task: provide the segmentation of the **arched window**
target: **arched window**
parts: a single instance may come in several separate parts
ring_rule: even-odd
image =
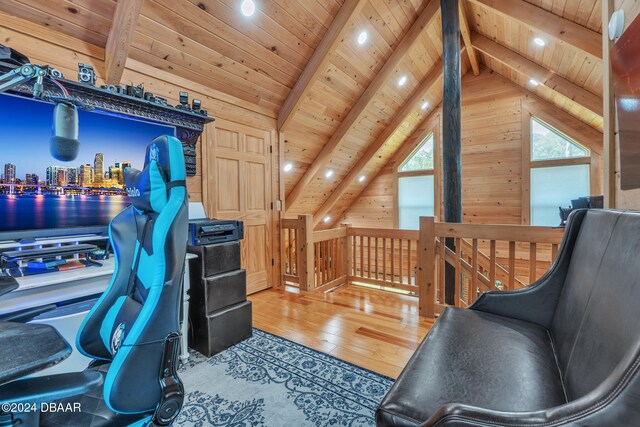
[[[419,229],[419,216],[433,216],[435,203],[435,161],[436,157],[434,133],[431,133],[413,150],[399,166],[396,171],[397,179],[398,225],[402,229]]]
[[[559,207],[567,207],[571,205],[571,200],[590,195],[590,153],[588,149],[550,125],[531,115],[530,123],[530,225],[547,226],[557,226],[560,222]]]

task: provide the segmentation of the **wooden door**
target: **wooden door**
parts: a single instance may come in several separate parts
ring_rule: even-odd
[[[219,219],[243,220],[244,224],[244,239],[241,244],[241,256],[242,266],[247,272],[247,293],[253,293],[272,286],[272,247],[274,227],[272,213],[271,134],[267,131],[223,120],[218,120],[207,127],[203,148],[203,187],[206,207],[209,216]]]

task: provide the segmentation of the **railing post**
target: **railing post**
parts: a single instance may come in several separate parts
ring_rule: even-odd
[[[436,250],[435,243],[435,224],[434,217],[420,217],[420,223],[418,246],[418,270],[417,281],[419,297],[419,315],[430,318],[435,318],[435,254]]]
[[[298,215],[296,250],[298,254],[298,265],[299,287],[302,290],[313,290],[315,287],[315,258],[313,236],[313,219],[312,215]]]
[[[352,225],[349,223],[343,223],[340,225],[346,229],[345,237],[343,241],[342,248],[343,249],[342,258],[343,271],[340,273],[346,276],[345,284],[346,282],[348,285],[348,278],[351,274],[352,252],[352,244],[351,239],[349,235],[349,229]]]

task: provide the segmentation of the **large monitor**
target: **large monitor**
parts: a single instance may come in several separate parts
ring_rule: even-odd
[[[163,134],[175,135],[174,127],[91,111],[79,110],[79,131],[80,149],[77,158],[73,162],[64,163],[53,158],[49,150],[54,104],[12,95],[0,94],[0,240],[104,231],[112,218],[129,204],[124,186],[123,171],[126,166],[142,169],[147,145],[156,137]]]

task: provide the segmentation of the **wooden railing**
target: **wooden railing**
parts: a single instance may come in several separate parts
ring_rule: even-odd
[[[501,289],[505,290],[519,288],[534,282],[541,274],[549,268],[558,251],[564,230],[555,228],[513,225],[486,225],[443,223],[436,223],[432,217],[421,217],[420,222],[420,236],[426,240],[424,259],[419,270],[418,282],[424,285],[425,315],[431,317],[440,311],[446,305],[445,286],[446,269],[451,267],[454,284],[452,288],[453,306],[469,306],[481,293],[491,290]],[[527,274],[518,276],[516,265],[528,263]]]
[[[283,275],[285,283],[296,284],[303,290],[329,289],[346,283],[372,285],[399,290],[420,297],[419,307],[421,316],[434,317],[447,305],[446,289],[450,290],[448,301],[462,307],[470,305],[481,293],[491,290],[520,288],[533,282],[548,269],[557,254],[564,230],[555,228],[511,225],[491,225],[438,223],[431,217],[420,217],[420,230],[410,230],[357,228],[344,225],[336,229],[313,232],[312,216],[302,215],[297,219],[283,221]],[[446,270],[450,275],[453,284],[445,286]]]
[[[283,220],[281,226],[283,233],[283,278],[285,283],[297,285],[303,290],[315,290],[331,288],[347,283],[347,270],[349,263],[349,255],[346,226],[336,229],[313,232],[313,223],[311,215],[300,215],[298,219],[291,219]]]
[[[348,227],[347,236],[351,246],[351,262],[349,266],[348,281],[394,288],[417,293],[417,287],[415,279],[415,273],[417,265],[417,252],[419,231],[413,230],[375,229],[367,228],[354,228]]]

